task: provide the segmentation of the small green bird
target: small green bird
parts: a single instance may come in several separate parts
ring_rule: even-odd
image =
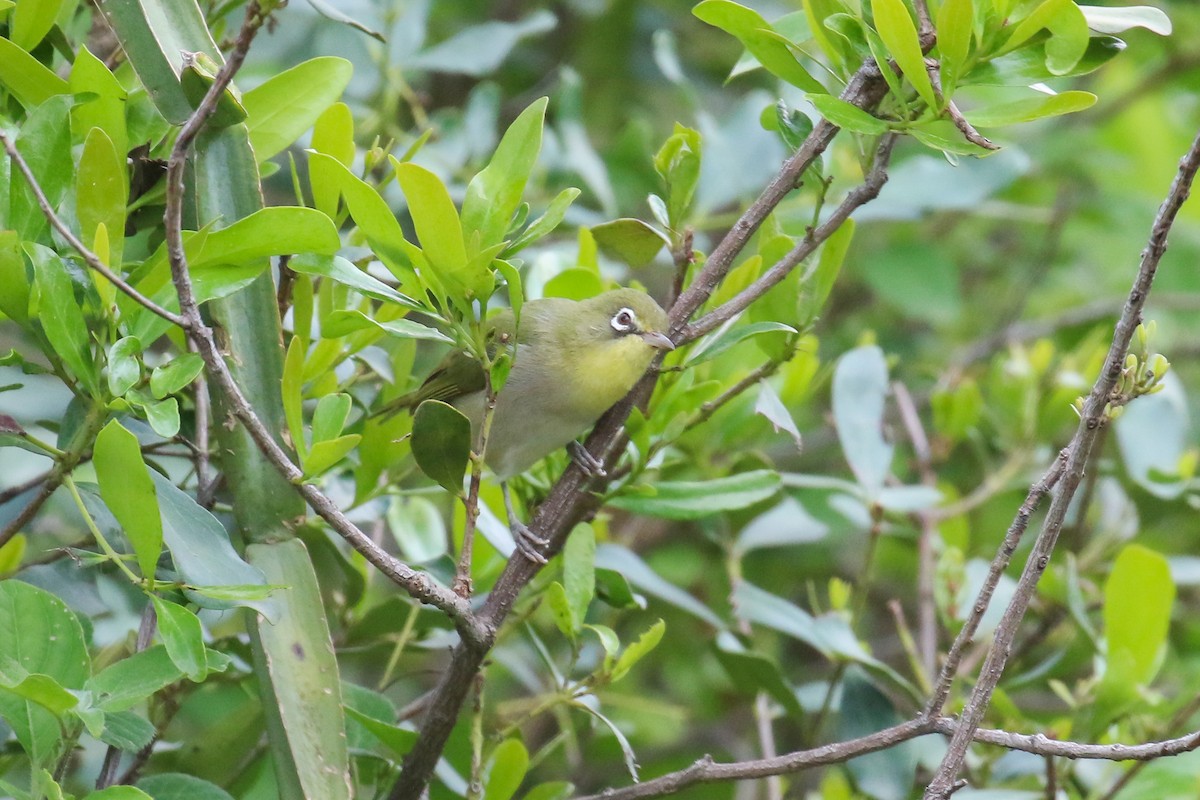
[[[649,366],[657,351],[675,349],[667,334],[667,314],[646,292],[622,287],[582,301],[548,297],[523,304],[518,327],[510,310],[498,313],[489,320],[491,337],[500,344],[516,341],[512,370],[497,397],[484,460],[501,482],[510,519],[520,550],[533,560],[545,562],[535,546],[545,546],[515,517],[505,483],[556,449],[570,445],[607,410],[630,391]],[[426,400],[440,400],[453,406],[471,421],[473,441],[477,441],[485,404],[485,378],[481,364],[466,354],[458,351],[448,354],[416,391],[394,400],[377,413],[388,414],[403,408],[414,409]],[[570,453],[586,470],[597,471],[601,466],[577,444]]]

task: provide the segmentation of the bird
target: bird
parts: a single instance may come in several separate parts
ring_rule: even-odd
[[[588,299],[544,298],[524,302],[518,318],[507,308],[488,319],[489,340],[502,347],[516,342],[511,370],[497,397],[483,459],[500,483],[509,520],[519,550],[536,563],[546,563],[538,549],[547,543],[517,519],[508,490],[508,481],[564,445],[575,461],[590,474],[602,474],[602,465],[575,440],[633,388],[659,352],[676,348],[668,334],[668,315],[648,293],[634,288],[617,288]],[[375,413],[388,415],[403,409],[415,410],[423,401],[438,400],[452,405],[471,422],[472,441],[477,443],[486,405],[485,375],[481,363],[462,351],[452,351],[437,365],[417,390],[395,399]]]

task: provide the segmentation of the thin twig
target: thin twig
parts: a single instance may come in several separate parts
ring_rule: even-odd
[[[136,639],[134,653],[141,652],[147,649],[153,641],[157,620],[154,604],[148,600],[143,609]],[[118,779],[117,772],[122,754],[122,750],[115,745],[109,745],[96,784],[98,790],[114,785]]]
[[[691,785],[763,778],[775,775],[793,774],[819,766],[844,762],[852,758],[892,747],[920,736],[932,733],[952,735],[961,728],[954,718],[940,717],[932,720],[910,720],[863,737],[770,758],[718,764],[707,755],[686,768],[631,786],[608,789],[598,794],[580,797],[576,800],[637,800],[674,794]],[[1050,739],[1040,734],[1030,735],[991,729],[976,729],[971,736],[976,742],[1022,751],[1045,757],[1117,761],[1148,761],[1189,752],[1200,746],[1200,730],[1177,738],[1134,745],[1118,744],[1098,745]]]
[[[936,555],[934,551],[934,540],[938,536],[936,522],[932,514],[927,511],[919,511],[912,514],[919,527],[917,546],[918,567],[917,584],[917,650],[924,675],[931,679],[936,670],[937,642],[937,623],[934,590],[934,578]],[[912,446],[922,484],[931,487],[936,487],[937,479],[932,467],[931,448],[911,394],[902,382],[896,381],[892,385],[896,405]]]
[[[8,502],[43,483],[49,479],[54,470],[48,470],[19,484],[0,490],[0,505],[4,504]]]
[[[168,259],[184,325],[230,411],[244,426],[260,450],[285,479],[292,483],[311,508],[373,565],[414,597],[440,609],[452,619],[463,638],[476,644],[489,643],[494,633],[479,624],[465,600],[381,549],[341,512],[335,503],[314,486],[304,482],[303,474],[257,416],[234,379],[217,345],[213,332],[204,322],[200,314],[190,276],[182,236],[182,217],[187,153],[226,88],[242,64],[253,38],[265,20],[256,2],[251,2],[247,8],[245,20],[234,47],[203,100],[179,132],[168,162],[165,221]]]
[[[1067,456],[1060,487],[1051,504],[1012,597],[996,629],[992,645],[942,762],[925,792],[925,800],[946,800],[951,794],[975,730],[979,725],[1002,674],[1017,630],[1035,592],[1038,580],[1048,565],[1069,506],[1079,485],[1092,448],[1106,419],[1105,413],[1110,394],[1120,374],[1135,328],[1141,321],[1143,309],[1176,216],[1188,197],[1195,174],[1200,167],[1200,136],[1199,132],[1184,158],[1153,223],[1148,241],[1122,313],[1116,324],[1105,364],[1085,403],[1078,428],[1066,450]]]
[[[881,138],[872,167],[859,185],[852,190],[824,223],[812,230],[787,254],[746,288],[717,308],[684,327],[675,338],[677,344],[689,342],[715,329],[743,311],[781,281],[800,263],[807,258],[847,220],[856,209],[876,197],[887,179],[887,169],[897,137],[895,133],[888,133]]]
[[[28,164],[7,134],[0,130],[0,140],[8,154],[25,178],[27,184],[37,200],[43,214],[49,223],[75,251],[79,253],[89,267],[102,275],[118,289],[137,303],[165,320],[187,330],[187,324],[182,316],[169,311],[142,294],[113,271],[71,231],[56,213],[45,194]]]

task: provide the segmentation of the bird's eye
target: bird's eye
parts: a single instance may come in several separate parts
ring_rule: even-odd
[[[627,333],[633,331],[636,326],[636,317],[633,311],[627,308],[621,308],[613,317],[611,321],[611,325],[614,330],[621,333]]]

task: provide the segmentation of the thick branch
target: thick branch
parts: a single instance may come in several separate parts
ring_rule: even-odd
[[[671,307],[668,317],[677,342],[687,321],[709,297],[762,223],[795,187],[800,177],[830,143],[839,128],[822,119],[799,149],[718,244],[692,282]],[[401,774],[388,799],[392,800],[418,800],[423,793],[468,694],[472,679],[488,650],[465,642],[453,651],[450,665],[437,685],[421,728],[420,738],[403,763]],[[535,513],[529,526],[535,535],[548,540],[547,557],[557,554],[573,526],[598,509],[598,494],[586,491],[591,479],[572,461]],[[624,421],[637,401],[650,395],[656,380],[657,362],[632,392],[602,416],[584,444],[590,453],[602,455],[610,472],[618,454],[614,446],[620,438]],[[480,622],[488,631],[496,631],[511,609],[515,599],[542,566],[522,557],[510,559],[480,612]],[[875,108],[888,89],[873,61],[858,69],[840,98],[865,109]]]
[[[1101,428],[1106,422],[1105,409],[1122,367],[1135,328],[1140,323],[1143,309],[1160,261],[1167,247],[1167,238],[1178,212],[1188,197],[1195,174],[1200,167],[1200,137],[1199,133],[1180,165],[1169,192],[1157,214],[1136,276],[1115,330],[1103,369],[1085,403],[1079,426],[1067,450],[1067,456],[1059,491],[1052,502],[1041,532],[1035,542],[1013,596],[997,628],[992,645],[943,761],[925,793],[926,800],[946,800],[952,792],[971,740],[984,715],[992,694],[1003,672],[1016,631],[1036,590],[1038,580],[1048,565],[1068,508],[1082,477],[1084,467]]]

